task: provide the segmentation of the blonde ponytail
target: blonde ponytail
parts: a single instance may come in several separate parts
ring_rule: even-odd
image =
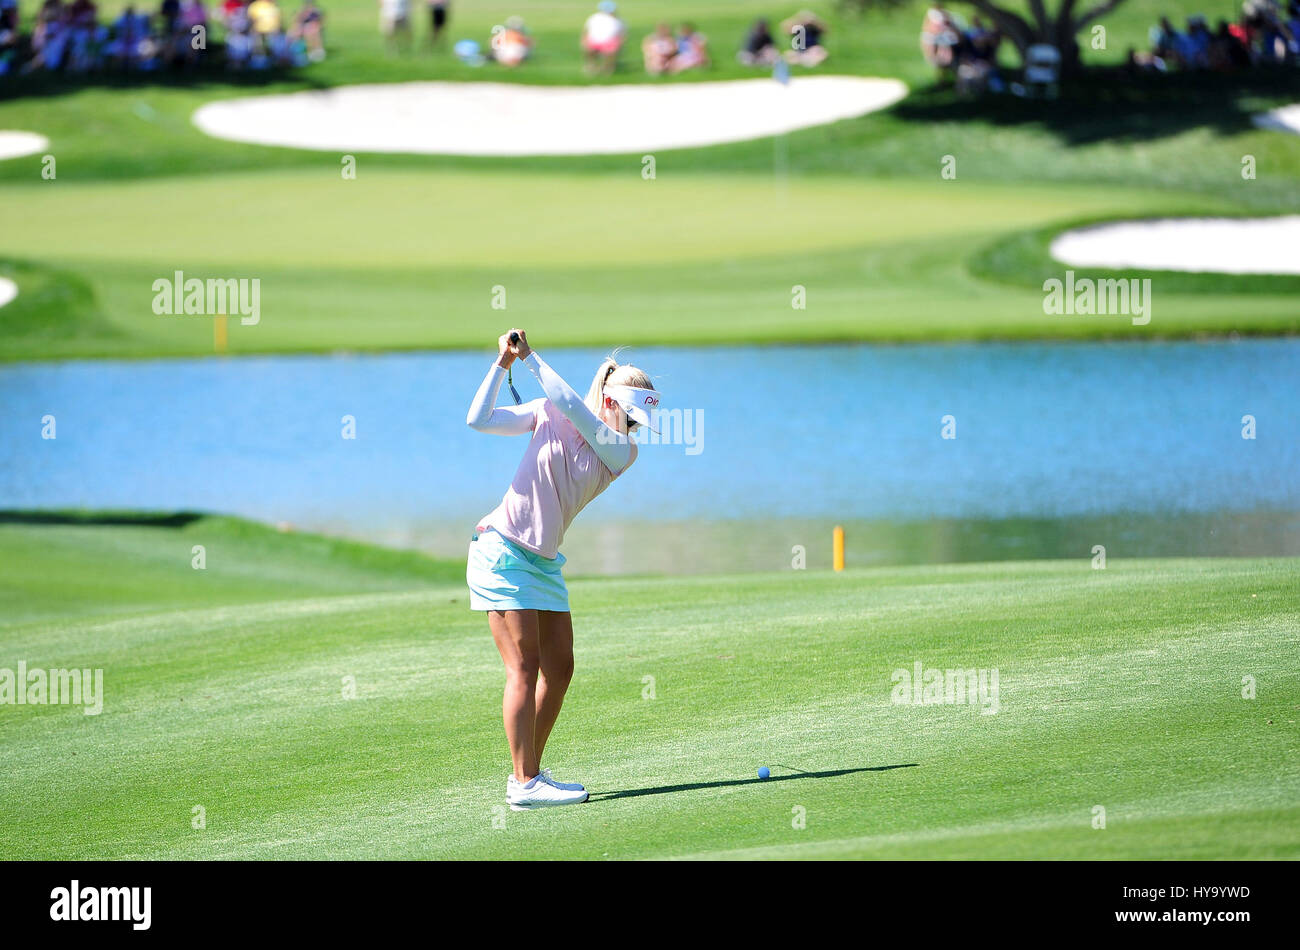
[[[653,384],[649,376],[643,371],[629,364],[619,364],[616,358],[622,347],[604,359],[597,370],[585,401],[593,413],[599,415],[603,406],[605,385],[609,384],[630,386],[642,388],[653,388]]]
[[[618,363],[612,355],[604,359],[597,370],[586,398],[586,403],[593,413],[599,414],[603,403],[603,394],[605,385],[610,376],[618,369]]]

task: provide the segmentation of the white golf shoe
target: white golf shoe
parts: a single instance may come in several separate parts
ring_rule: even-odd
[[[552,774],[550,768],[543,768],[540,774],[551,784],[560,789],[568,791],[585,791],[584,786],[578,783],[564,782],[555,779]]]
[[[544,774],[539,774],[526,783],[520,783],[512,774],[507,780],[507,801],[513,811],[521,811],[539,808],[576,804],[587,801],[588,795],[584,788],[578,790],[561,788],[550,782]]]

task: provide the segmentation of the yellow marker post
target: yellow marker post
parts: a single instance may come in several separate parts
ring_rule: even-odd
[[[840,526],[836,526],[833,530],[833,569],[837,572],[844,571],[845,538],[844,529]]]
[[[225,353],[227,349],[227,317],[223,314],[218,314],[214,320],[214,351],[217,353]]]

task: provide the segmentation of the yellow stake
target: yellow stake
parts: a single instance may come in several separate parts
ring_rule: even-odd
[[[227,348],[227,317],[223,314],[218,314],[214,320],[214,350],[218,353],[225,353]]]
[[[841,526],[836,526],[833,530],[833,569],[838,572],[844,570],[845,537],[844,530]]]

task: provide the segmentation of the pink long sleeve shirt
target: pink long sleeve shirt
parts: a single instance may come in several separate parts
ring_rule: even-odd
[[[480,388],[467,420],[476,430],[508,434],[523,434],[531,429],[532,435],[509,488],[498,506],[479,521],[477,531],[492,529],[521,547],[547,558],[555,558],[567,529],[577,514],[632,464],[636,457],[636,444],[610,430],[557,374],[534,354],[522,363],[538,378],[549,396],[517,407],[492,408],[506,372],[495,365]]]

